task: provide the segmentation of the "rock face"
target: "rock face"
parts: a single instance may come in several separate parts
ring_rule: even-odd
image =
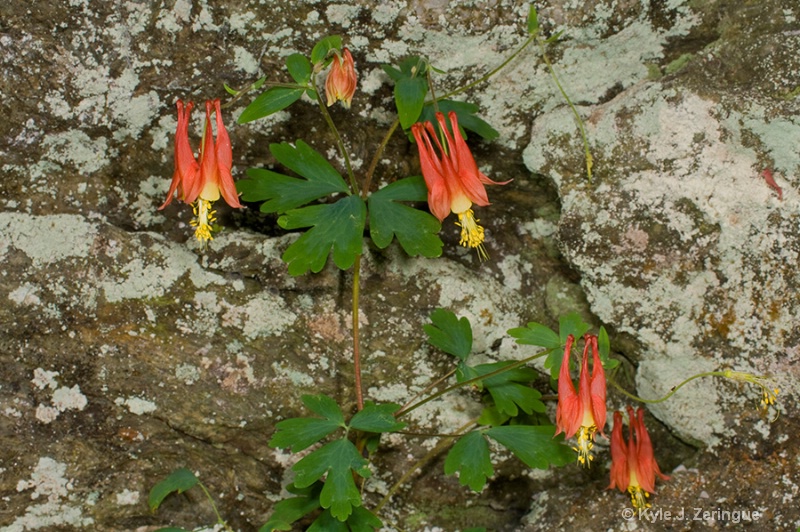
[[[294,239],[254,210],[219,212],[225,230],[203,251],[190,241],[190,209],[181,203],[158,212],[171,177],[175,101],[224,97],[223,84],[244,88],[262,74],[281,82],[283,58],[332,33],[342,34],[355,56],[361,87],[350,111],[331,108],[351,147],[357,171],[363,171],[391,119],[391,86],[379,65],[416,53],[431,58],[444,91],[471,80],[500,63],[525,39],[526,2],[228,2],[171,0],[157,5],[74,0],[62,5],[13,1],[0,5],[0,108],[0,193],[0,454],[1,530],[152,530],[169,523],[188,528],[216,522],[200,494],[169,498],[154,517],[146,506],[151,486],[181,465],[196,471],[235,530],[255,530],[264,523],[290,476],[291,455],[266,446],[278,420],[301,413],[300,395],[325,392],[343,402],[352,401],[350,276],[329,267],[316,275],[291,278],[279,256]],[[793,530],[800,526],[797,431],[798,357],[799,158],[800,8],[792,2],[554,1],[536,3],[545,33],[565,32],[548,54],[585,124],[595,162],[592,182],[586,179],[581,139],[572,115],[534,49],[522,54],[494,81],[466,95],[501,134],[496,143],[472,145],[485,174],[512,184],[489,191],[493,204],[478,213],[489,233],[489,264],[460,251],[451,221],[444,223],[445,257],[435,260],[407,258],[395,247],[365,254],[360,311],[367,395],[374,400],[404,402],[452,367],[452,360],[426,345],[421,327],[432,310],[442,306],[472,320],[476,356],[496,360],[530,355],[505,333],[531,320],[551,324],[571,310],[610,330],[613,351],[624,362],[616,380],[642,397],[659,398],[692,374],[729,369],[772,376],[769,386],[780,388],[778,421],[758,415],[759,387],[717,378],[693,380],[665,402],[647,406],[658,462],[673,479],[658,486],[652,508],[667,511],[642,528],[668,528],[683,508],[685,529],[731,525],[756,511],[756,529]],[[601,439],[595,468],[588,472],[572,467],[534,473],[507,459],[482,494],[468,494],[435,463],[406,486],[381,516],[390,530],[455,530],[477,526],[501,530],[612,529],[624,527],[627,495],[606,491],[608,455]],[[235,127],[233,120],[248,102],[247,96],[227,111],[237,177],[248,167],[271,165],[268,143],[302,138],[325,154],[333,145],[312,103],[303,101],[265,121]],[[369,506],[436,440],[395,438],[388,442],[365,495]],[[413,431],[450,432],[476,414],[476,402],[465,393],[452,394],[414,413]],[[382,182],[418,173],[413,149],[396,134],[378,168]],[[628,400],[610,390],[610,411]]]

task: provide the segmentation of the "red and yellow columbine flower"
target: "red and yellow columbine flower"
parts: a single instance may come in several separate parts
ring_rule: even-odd
[[[618,488],[622,493],[626,490],[630,493],[632,503],[635,508],[646,508],[650,506],[647,502],[650,493],[654,493],[655,478],[657,474],[663,481],[670,478],[662,474],[655,460],[651,441],[643,421],[644,410],[640,407],[634,415],[634,409],[628,405],[629,424],[628,439],[627,443],[623,440],[622,425],[622,412],[614,412],[614,424],[611,437],[611,448],[612,462],[609,489]]]
[[[334,56],[326,81],[326,86],[327,106],[331,106],[337,101],[342,101],[344,106],[349,109],[356,89],[357,79],[352,56],[350,52],[347,48],[343,48],[340,56],[338,53]]]
[[[597,336],[587,334],[584,338],[585,343],[577,393],[570,376],[569,359],[574,339],[572,335],[568,335],[558,381],[558,402],[556,414],[556,434],[564,432],[567,439],[578,433],[577,444],[578,459],[581,464],[588,466],[593,458],[591,452],[595,434],[598,430],[602,436],[606,418],[606,381],[604,371],[599,357]],[[588,362],[590,345],[592,350],[593,368],[590,377]]]
[[[432,122],[414,124],[411,128],[419,150],[421,168],[428,190],[428,202],[430,210],[441,222],[452,212],[458,216],[458,224],[461,228],[461,245],[477,249],[480,259],[488,258],[483,247],[484,237],[484,228],[477,224],[471,205],[485,206],[489,205],[485,185],[504,185],[511,181],[497,182],[490,179],[479,170],[472,154],[459,129],[456,112],[451,111],[448,115],[453,130],[448,129],[443,113],[435,113],[443,139],[442,143]]]
[[[178,117],[175,145],[175,169],[171,185],[166,199],[159,209],[165,208],[171,202],[176,190],[180,199],[188,204],[192,204],[195,216],[191,223],[195,228],[195,238],[204,243],[212,239],[212,225],[215,219],[211,204],[222,196],[231,207],[237,208],[241,207],[231,174],[232,162],[232,151],[230,139],[221,118],[220,99],[206,102],[206,119],[200,155],[200,163],[196,160],[189,143],[188,132],[189,121],[193,103],[188,102],[185,107],[182,101],[177,101]],[[215,144],[212,134],[211,114],[215,113],[217,135]]]

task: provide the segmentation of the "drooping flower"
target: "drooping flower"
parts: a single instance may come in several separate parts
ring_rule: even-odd
[[[326,81],[326,88],[327,106],[331,106],[337,101],[342,101],[343,105],[349,109],[356,89],[357,79],[352,56],[350,52],[347,48],[342,48],[341,57],[338,53],[334,56]]]
[[[504,185],[511,181],[499,182],[491,180],[479,170],[473,156],[460,131],[456,112],[450,111],[448,116],[452,130],[448,129],[443,113],[437,111],[436,116],[442,138],[442,142],[432,122],[416,123],[411,128],[419,150],[421,168],[428,190],[428,202],[430,210],[441,222],[452,212],[458,216],[458,224],[461,228],[461,245],[477,249],[480,259],[488,258],[483,247],[484,237],[484,229],[478,223],[474,216],[472,205],[485,206],[489,205],[485,185]]]
[[[611,437],[611,448],[612,462],[609,489],[617,488],[622,492],[627,490],[630,494],[632,503],[635,508],[646,508],[650,506],[646,499],[655,491],[655,477],[659,476],[663,481],[670,478],[663,474],[655,461],[651,439],[644,424],[644,410],[640,407],[634,415],[634,408],[627,406],[629,420],[628,441],[624,442],[622,430],[622,414],[618,411],[614,413],[614,424]]]
[[[578,434],[576,451],[578,452],[578,459],[581,464],[588,466],[593,459],[591,452],[595,434],[598,430],[602,436],[606,418],[606,383],[605,374],[599,357],[597,336],[588,334],[584,338],[584,347],[577,393],[571,379],[569,367],[570,354],[574,339],[573,335],[568,336],[558,379],[558,403],[556,413],[556,434],[564,432],[566,439]],[[590,346],[592,351],[593,365],[591,377],[588,364]]]
[[[194,103],[188,102],[185,107],[182,101],[177,101],[178,117],[175,145],[175,169],[171,185],[166,199],[159,209],[164,209],[172,200],[173,196],[177,191],[179,199],[192,205],[195,217],[191,223],[195,228],[195,238],[204,243],[212,239],[212,225],[215,221],[215,212],[212,208],[212,203],[222,197],[233,209],[241,207],[231,174],[232,162],[232,150],[229,136],[222,121],[220,99],[206,101],[206,117],[199,164],[193,154],[188,136],[189,117]],[[217,135],[215,144],[212,132],[211,113],[215,114]]]

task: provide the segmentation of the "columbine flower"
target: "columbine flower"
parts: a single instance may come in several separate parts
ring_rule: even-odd
[[[488,258],[483,247],[484,237],[484,229],[478,223],[471,208],[473,204],[480,206],[489,206],[485,185],[504,185],[511,181],[497,182],[490,179],[479,170],[472,154],[460,132],[456,113],[451,111],[448,115],[452,129],[452,133],[447,126],[442,112],[435,113],[443,139],[441,143],[432,122],[416,123],[411,128],[419,150],[421,168],[428,190],[428,202],[430,210],[441,222],[451,211],[458,216],[457,225],[461,227],[461,237],[460,244],[472,248],[476,248],[481,259]]]
[[[558,402],[556,414],[556,434],[564,432],[567,439],[578,433],[578,445],[575,449],[578,453],[578,461],[587,467],[593,458],[591,454],[595,434],[598,430],[602,436],[606,418],[606,381],[604,371],[599,358],[597,336],[587,334],[584,338],[585,343],[577,393],[570,376],[569,359],[574,337],[568,335],[558,381]],[[592,349],[593,367],[591,377],[589,373],[588,362],[590,345]]]
[[[770,407],[775,405],[779,393],[779,389],[769,382],[768,378],[755,375],[748,373],[730,370],[724,370],[723,376],[739,381],[755,385],[761,389],[762,393],[762,398],[759,406],[762,411],[766,413]],[[773,421],[778,418],[779,412],[776,407],[776,415]]]
[[[635,415],[632,407],[628,406],[629,426],[627,443],[623,440],[622,425],[622,412],[614,412],[614,424],[611,437],[611,447],[612,463],[610,475],[611,481],[608,489],[617,488],[622,492],[627,489],[631,496],[632,505],[636,508],[646,508],[651,505],[646,501],[650,493],[654,493],[655,478],[657,474],[663,481],[670,478],[662,474],[655,460],[651,441],[643,421],[644,410],[640,407]]]
[[[348,48],[342,50],[341,57],[338,53],[334,56],[326,81],[326,86],[327,106],[331,106],[337,101],[342,101],[344,106],[349,109],[356,89],[357,79],[352,56]]]
[[[178,117],[175,147],[175,169],[171,185],[166,199],[159,210],[169,205],[176,190],[180,199],[188,204],[192,204],[195,217],[191,223],[196,229],[195,236],[200,242],[204,243],[212,239],[212,225],[215,221],[215,213],[211,204],[222,196],[231,207],[237,208],[241,207],[231,174],[232,154],[230,139],[221,118],[220,99],[206,102],[206,119],[200,155],[200,164],[196,160],[189,143],[188,132],[189,119],[193,103],[189,102],[185,107],[182,101],[177,101]],[[215,144],[212,133],[211,113],[215,113],[217,136]]]

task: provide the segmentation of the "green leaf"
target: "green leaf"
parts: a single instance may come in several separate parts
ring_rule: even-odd
[[[428,88],[426,75],[427,69],[427,62],[418,56],[412,56],[400,61],[398,69],[388,65],[383,65],[383,69],[393,80],[395,84],[394,91],[395,102],[400,122],[403,129],[407,129],[417,121],[424,106],[424,102]]]
[[[333,399],[326,395],[321,394],[319,395],[303,395],[301,399],[306,407],[313,412],[327,419],[337,423],[340,427],[345,427],[344,417],[340,408]]]
[[[508,449],[529,467],[540,469],[547,469],[550,465],[559,466],[574,462],[575,458],[574,452],[567,446],[563,445],[563,434],[554,439],[555,426],[508,425],[504,426],[493,427],[485,431],[485,434]]]
[[[309,496],[293,497],[279,501],[273,508],[273,512],[268,521],[259,528],[259,532],[286,531],[292,530],[292,524],[299,519],[320,507],[318,493],[313,496]]]
[[[272,87],[260,95],[242,112],[237,121],[240,125],[246,123],[271,115],[288,107],[300,98],[305,90],[304,87]]]
[[[560,337],[553,330],[546,326],[535,322],[529,322],[526,327],[514,328],[507,331],[509,335],[517,339],[516,342],[522,345],[533,345],[543,347],[547,349],[559,349],[562,345]]]
[[[394,93],[395,101],[401,126],[404,130],[410,128],[419,118],[423,108],[424,102],[428,87],[425,78],[414,77],[412,78],[403,78],[395,82]]]
[[[287,69],[292,78],[300,85],[306,85],[310,80],[312,72],[312,66],[308,59],[303,54],[295,53],[288,56],[286,60]]]
[[[235,96],[240,92],[236,90],[227,85],[228,84],[223,83],[223,86],[226,91],[227,92],[233,96]]]
[[[315,520],[306,532],[349,532],[349,529],[346,523],[334,518],[329,510],[324,510]]]
[[[278,219],[278,224],[285,229],[312,227],[285,251],[282,258],[288,265],[290,275],[301,275],[309,271],[317,273],[323,269],[332,247],[334,262],[339,269],[346,270],[353,265],[356,257],[362,253],[363,235],[366,218],[366,205],[359,196],[353,195],[341,199],[334,204],[315,205],[289,211]]]
[[[491,476],[494,472],[491,462],[488,443],[481,432],[475,431],[462,436],[453,446],[446,457],[444,468],[446,474],[459,473],[459,481],[461,485],[467,485],[475,492],[481,491],[485,484],[487,477]]]
[[[321,63],[326,60],[328,53],[332,50],[340,50],[342,47],[342,42],[341,37],[337,35],[333,35],[324,38],[316,44],[312,50],[311,57],[311,62],[315,65]]]
[[[354,507],[352,515],[348,518],[347,522],[352,532],[373,532],[382,527],[382,522],[376,515],[362,507]]]
[[[567,338],[570,334],[573,335],[577,342],[586,332],[590,330],[591,326],[583,321],[582,317],[577,312],[573,312],[562,316],[559,319],[559,330],[561,345],[565,345]]]
[[[529,8],[529,12],[527,22],[527,28],[530,35],[533,35],[537,33],[539,29],[538,16],[535,6],[532,3]]]
[[[442,252],[443,243],[437,234],[442,226],[435,217],[428,213],[397,202],[402,201],[427,201],[427,188],[421,175],[402,179],[380,189],[369,197],[369,220],[370,236],[378,248],[383,249],[389,246],[395,236],[406,253],[410,256],[439,257]]]
[[[545,405],[540,401],[541,393],[527,385],[537,378],[537,373],[531,368],[518,367],[487,378],[482,381],[483,386],[487,389],[493,400],[498,411],[513,417],[518,415],[521,408],[526,414],[531,414],[535,411],[541,413],[546,411]],[[475,367],[476,376],[488,374],[514,363],[510,361],[502,361],[497,363],[483,364]]]
[[[620,364],[619,360],[610,358],[610,342],[607,331],[601,326],[599,330],[598,339],[598,350],[602,365],[605,370],[609,370],[615,368]]]
[[[308,180],[327,184],[337,192],[348,193],[349,189],[343,178],[336,170],[323,156],[302,140],[298,140],[294,146],[286,142],[270,145],[270,150],[274,157],[283,165]]]
[[[492,140],[499,137],[499,132],[486,122],[475,114],[480,110],[478,106],[470,103],[451,100],[439,100],[437,103],[440,111],[446,115],[451,111],[455,112],[457,116],[459,126],[466,139],[467,136],[464,130],[472,131],[487,140]],[[429,121],[436,124],[435,111],[433,105],[426,105],[419,119],[420,122]]]
[[[173,472],[165,479],[156,484],[151,490],[149,494],[148,503],[151,511],[155,512],[166,497],[173,492],[182,493],[196,485],[199,481],[192,471],[186,468],[179,468]]]
[[[424,324],[423,328],[429,338],[429,343],[447,353],[457,357],[464,362],[471,351],[473,338],[470,322],[466,317],[458,318],[453,312],[443,309],[437,309],[432,312],[431,317],[432,324]]]
[[[327,396],[323,395],[305,395],[301,398],[308,409],[320,416],[324,419],[306,417],[286,419],[275,424],[277,431],[268,443],[271,448],[289,448],[293,452],[298,452],[314,444],[340,428],[346,428],[342,413],[335,401]]]
[[[266,200],[261,206],[260,211],[267,213],[275,212],[282,213],[304,205],[315,200],[334,193],[349,193],[349,188],[341,176],[318,152],[299,139],[294,147],[286,143],[270,145],[270,150],[279,162],[306,179],[299,179],[264,169],[248,169],[247,174],[249,178],[237,181],[236,186],[243,200],[253,202]]]
[[[355,429],[367,432],[373,432],[378,433],[398,431],[407,425],[396,420],[394,413],[400,409],[401,405],[393,403],[380,404],[380,406],[369,401],[365,404],[363,409],[354,415],[350,422],[349,427]]]
[[[490,426],[497,426],[505,424],[509,420],[511,416],[500,412],[496,406],[488,406],[483,409],[477,422],[479,425]]]
[[[308,455],[295,464],[292,469],[296,472],[294,485],[301,488],[312,484],[323,476],[327,474],[324,485],[320,494],[320,503],[323,508],[330,509],[332,515],[341,521],[345,521],[351,513],[354,506],[361,506],[360,492],[356,486],[351,469],[364,478],[370,477],[367,460],[362,457],[353,443],[346,439],[338,439],[327,444]]]

